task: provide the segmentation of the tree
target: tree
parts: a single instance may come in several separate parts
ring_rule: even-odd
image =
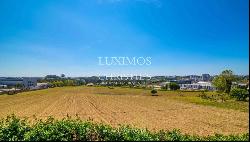
[[[73,80],[68,79],[66,80],[65,80],[63,85],[66,86],[74,86],[75,84]]]
[[[234,76],[233,71],[229,70],[224,70],[220,75],[215,77],[212,82],[212,83],[216,88],[219,92],[223,92],[229,94],[231,90],[232,83],[235,79],[235,74]]]
[[[224,92],[226,87],[226,83],[223,77],[221,76],[217,76],[213,78],[215,79],[212,80],[213,87],[214,85],[215,87],[216,88],[218,92]]]
[[[168,90],[168,84],[166,84],[166,85],[161,87],[161,89]]]
[[[19,89],[23,89],[24,86],[22,84],[18,83],[15,85],[15,88]]]
[[[157,90],[153,89],[152,91],[151,89],[152,96],[155,96],[157,94]]]
[[[224,78],[226,83],[225,93],[230,93],[231,89],[232,83],[235,79],[235,74],[234,76],[233,71],[229,70],[224,70],[221,74],[222,78]]]
[[[170,90],[176,90],[180,89],[180,87],[177,83],[173,82],[172,81],[169,85]]]
[[[168,90],[168,84],[166,84],[164,89]]]

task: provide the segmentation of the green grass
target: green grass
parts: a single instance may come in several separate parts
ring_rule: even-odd
[[[236,101],[233,99],[228,100],[224,102],[220,102],[211,100],[203,99],[201,97],[195,96],[187,96],[179,97],[181,96],[179,96],[172,97],[173,99],[182,101],[192,103],[199,105],[211,106],[220,108],[229,109],[238,110],[244,112],[248,112],[249,110],[249,103],[247,102],[240,101]]]
[[[191,103],[199,105],[207,106],[211,106],[219,108],[227,109],[231,109],[236,110],[243,112],[248,112],[249,110],[249,102],[243,101],[238,101],[234,99],[230,98],[224,102],[222,102],[217,98],[219,100],[214,100],[204,99],[198,96],[201,94],[201,91],[166,91],[160,90],[162,91],[158,91],[160,95],[168,97],[165,99],[173,99],[179,101]],[[204,93],[208,95],[209,96],[216,95],[219,93],[215,92],[213,92],[209,91]],[[183,96],[179,95],[182,94],[183,94]]]
[[[17,118],[16,116],[12,115],[0,121],[0,141],[249,141],[249,134],[229,135],[224,135],[216,134],[212,136],[202,136],[190,135],[182,134],[179,130],[165,131],[152,132],[144,129],[133,128],[129,126],[122,126],[115,128],[108,125],[94,123],[89,121],[83,121],[79,119],[73,119],[67,118],[60,120],[56,120],[52,118],[48,118],[47,120],[36,120],[32,123],[24,119]]]

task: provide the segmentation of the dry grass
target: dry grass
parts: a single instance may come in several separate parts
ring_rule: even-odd
[[[231,109],[218,108],[210,106],[198,105],[184,101],[176,100],[176,93],[158,91],[159,96],[151,96],[150,90],[122,88],[116,88],[112,89],[101,87],[65,87],[63,88],[56,88],[22,93],[15,95],[0,95],[0,117],[4,117],[9,114],[14,113],[19,116],[23,117],[26,116],[31,118],[34,115],[39,118],[44,118],[48,116],[53,116],[57,118],[62,118],[68,115],[71,116],[78,116],[83,119],[91,119],[97,122],[104,122],[116,126],[119,124],[129,124],[138,127],[147,128],[151,130],[158,130],[160,129],[171,130],[175,128],[179,129],[183,132],[189,134],[208,135],[216,133],[229,134],[245,133],[249,131],[249,113]],[[184,97],[188,95],[193,96],[198,94],[191,92],[187,92]]]

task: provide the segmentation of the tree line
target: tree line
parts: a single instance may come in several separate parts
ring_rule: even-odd
[[[222,74],[220,74],[213,79],[212,83],[215,87],[217,91],[218,92],[222,94],[220,95],[226,96],[226,95],[236,99],[240,101],[246,101],[249,97],[249,93],[248,89],[249,84],[248,84],[245,86],[240,86],[236,84],[234,86],[233,82],[238,82],[242,80],[235,75],[234,74],[232,70],[225,70],[220,73]],[[247,83],[249,83],[248,80]]]

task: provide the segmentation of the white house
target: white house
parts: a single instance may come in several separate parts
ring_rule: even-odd
[[[214,90],[214,88],[211,83],[212,82],[208,82],[200,81],[199,82],[190,84],[180,84],[180,89],[183,90]]]

